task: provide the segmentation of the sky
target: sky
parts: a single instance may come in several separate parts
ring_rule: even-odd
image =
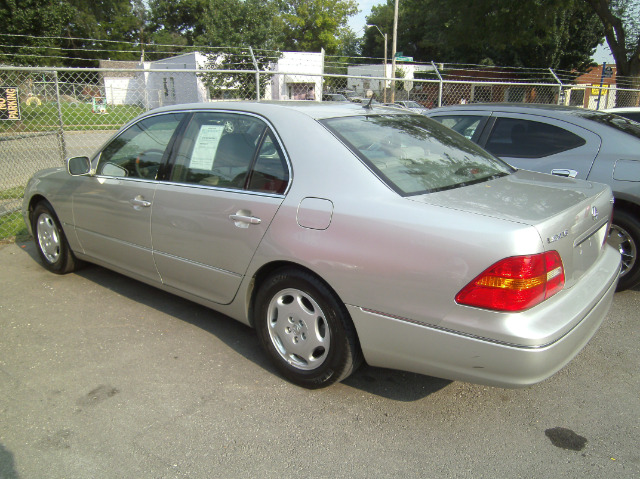
[[[348,24],[357,36],[362,36],[366,22],[366,16],[370,14],[372,6],[381,4],[386,3],[385,1],[375,0],[358,0],[358,8],[361,12],[350,18]],[[390,36],[392,32],[388,32]]]
[[[358,0],[358,9],[361,11],[356,15],[350,18],[348,24],[357,36],[361,36],[363,35],[366,22],[366,16],[370,14],[372,6],[386,3],[386,0]],[[610,63],[614,63],[613,56],[611,55],[609,47],[606,44],[599,46],[594,55],[593,58],[596,63],[600,63],[605,62]],[[386,32],[391,36],[392,32]]]

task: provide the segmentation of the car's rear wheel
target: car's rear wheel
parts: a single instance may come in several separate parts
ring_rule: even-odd
[[[638,248],[640,248],[640,221],[633,215],[623,210],[614,210],[613,219],[609,236],[608,243],[619,251],[622,257],[622,261],[621,274],[618,285],[617,290],[620,291],[631,288],[640,283],[640,261],[638,258]]]
[[[295,384],[312,389],[328,386],[349,376],[363,362],[354,327],[345,307],[326,284],[311,274],[294,268],[286,268],[277,271],[264,281],[256,296],[254,323],[260,342],[280,373]]]
[[[64,274],[73,271],[77,265],[77,260],[70,249],[66,238],[59,221],[52,208],[47,202],[41,202],[36,205],[32,215],[32,230],[35,242],[38,252],[43,264],[48,270],[58,274]]]

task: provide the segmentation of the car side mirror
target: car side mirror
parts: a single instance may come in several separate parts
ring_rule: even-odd
[[[79,157],[73,157],[68,159],[66,163],[68,173],[72,176],[83,176],[91,174],[91,164],[89,158],[85,156],[81,156]]]

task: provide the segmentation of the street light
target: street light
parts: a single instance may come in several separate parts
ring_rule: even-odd
[[[387,45],[388,43],[387,38],[387,34],[382,32],[377,25],[368,24],[364,26],[367,28],[375,27],[384,38],[384,54],[383,73],[383,77],[386,78],[387,54]],[[386,103],[386,79],[383,83],[383,103]]]

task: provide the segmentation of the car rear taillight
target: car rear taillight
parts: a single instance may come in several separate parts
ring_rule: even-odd
[[[459,304],[500,311],[518,312],[532,307],[549,298],[561,290],[564,286],[565,279],[562,261],[557,251],[552,251],[534,255],[512,257],[501,260],[490,267],[472,281],[456,295],[455,300]]]

